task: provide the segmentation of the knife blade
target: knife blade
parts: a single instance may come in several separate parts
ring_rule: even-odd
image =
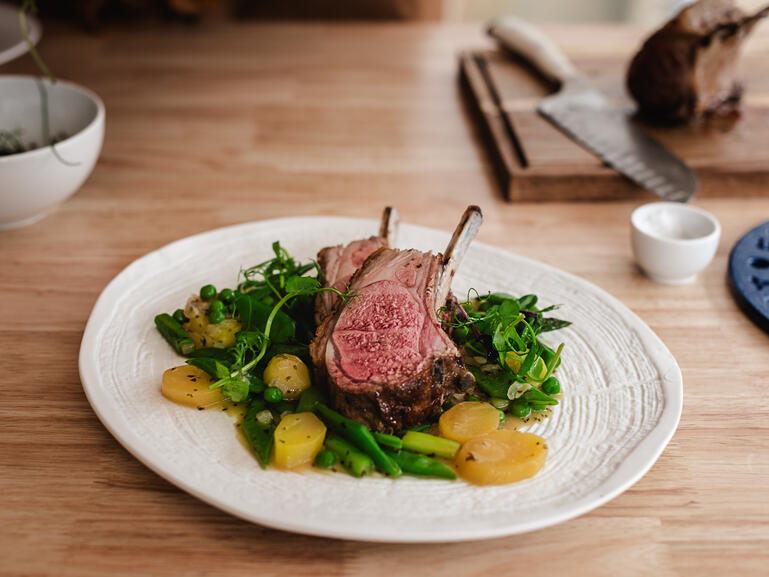
[[[588,84],[557,45],[535,27],[515,17],[506,17],[493,22],[488,29],[488,34],[494,38],[505,48],[526,60],[551,82],[560,87],[556,93],[543,99],[538,106],[538,112],[556,127],[631,180],[667,201],[688,202],[697,191],[698,181],[692,170],[680,159],[633,123],[626,112],[615,108],[602,94]]]

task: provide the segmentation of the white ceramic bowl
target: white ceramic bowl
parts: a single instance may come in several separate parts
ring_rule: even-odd
[[[59,80],[54,84],[44,81],[47,93],[51,136],[64,132],[68,137],[55,145],[58,158],[50,146],[41,147],[27,152],[0,157],[0,230],[21,227],[41,219],[60,203],[77,191],[92,171],[100,152],[104,136],[105,112],[101,99],[93,92],[69,82]],[[21,137],[25,145],[34,142],[40,146],[43,142],[41,99],[38,82],[44,82],[34,76],[0,76],[0,130],[10,131],[21,130]]]
[[[703,210],[686,204],[668,202],[655,202],[638,207],[631,215],[633,252],[639,265],[652,280],[666,284],[685,284],[693,281],[698,273],[706,268],[711,261],[717,249],[721,233],[721,226],[714,216]]]

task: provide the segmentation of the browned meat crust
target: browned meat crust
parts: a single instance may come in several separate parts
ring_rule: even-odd
[[[742,91],[738,78],[738,61],[741,44],[758,18],[746,18],[744,12],[736,6],[734,0],[700,0],[682,10],[673,19],[647,39],[630,64],[627,77],[627,87],[638,104],[641,115],[650,120],[666,123],[686,122],[705,115],[720,115],[736,110]]]

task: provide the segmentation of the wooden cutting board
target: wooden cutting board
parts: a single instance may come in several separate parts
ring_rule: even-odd
[[[654,198],[653,194],[641,188],[601,162],[598,158],[571,140],[536,112],[538,102],[553,91],[528,65],[505,53],[494,51],[473,51],[460,54],[460,76],[471,107],[478,121],[505,197],[511,201],[614,200],[633,198]],[[694,169],[700,181],[699,196],[721,196],[725,197],[769,195],[769,59],[752,58],[743,60],[746,91],[740,117],[713,119],[689,126],[644,128]],[[609,58],[596,58],[591,60],[577,60],[575,64],[589,80],[619,108],[634,110],[634,104],[625,93],[624,82],[626,62]]]

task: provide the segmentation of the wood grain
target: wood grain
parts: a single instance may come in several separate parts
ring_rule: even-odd
[[[537,104],[554,90],[526,63],[498,50],[468,50],[459,57],[460,72],[466,96],[484,136],[490,159],[495,167],[502,191],[510,201],[597,200],[644,198],[649,193],[604,164],[600,159],[566,136],[537,112]],[[769,140],[769,58],[769,50],[753,49],[742,58],[743,81],[748,87],[739,117],[709,119],[685,126],[652,126],[641,123],[642,128],[686,162],[699,176],[699,196],[765,196],[769,187],[769,149],[763,144]],[[602,92],[616,108],[632,113],[636,106],[624,91],[626,63],[631,54],[615,49],[600,56],[593,55],[575,58],[575,64],[593,86]]]
[[[745,231],[769,217],[769,198],[701,199],[696,204],[712,212],[723,224],[723,238],[714,262],[694,285],[667,288],[646,280],[634,266],[629,244],[628,216],[639,201],[603,203],[506,204],[498,194],[493,172],[459,93],[455,57],[462,48],[486,46],[478,29],[445,25],[266,25],[211,23],[202,28],[170,27],[107,32],[95,38],[48,26],[41,48],[56,73],[93,88],[107,105],[107,135],[100,163],[82,190],[47,219],[28,228],[0,234],[0,349],[10,361],[0,381],[0,528],[0,576],[313,575],[475,575],[498,574],[561,575],[760,576],[769,564],[769,419],[767,357],[769,338],[739,312],[728,293],[725,277],[729,249]],[[375,218],[384,204],[395,204],[407,222],[448,229],[470,201],[481,205],[487,217],[478,240],[561,267],[601,286],[625,302],[655,330],[677,358],[684,374],[685,400],[680,429],[651,471],[629,491],[597,510],[572,521],[524,536],[455,545],[399,546],[343,542],[292,535],[247,524],[202,503],[160,479],[121,448],[94,416],[81,389],[76,366],[80,339],[93,302],[110,279],[135,258],[183,236],[229,224],[288,215],[335,214]],[[550,29],[573,56],[586,58],[631,49],[642,35],[626,28]],[[35,70],[27,59],[1,69],[5,73]],[[761,35],[750,42],[764,50],[769,43]]]

